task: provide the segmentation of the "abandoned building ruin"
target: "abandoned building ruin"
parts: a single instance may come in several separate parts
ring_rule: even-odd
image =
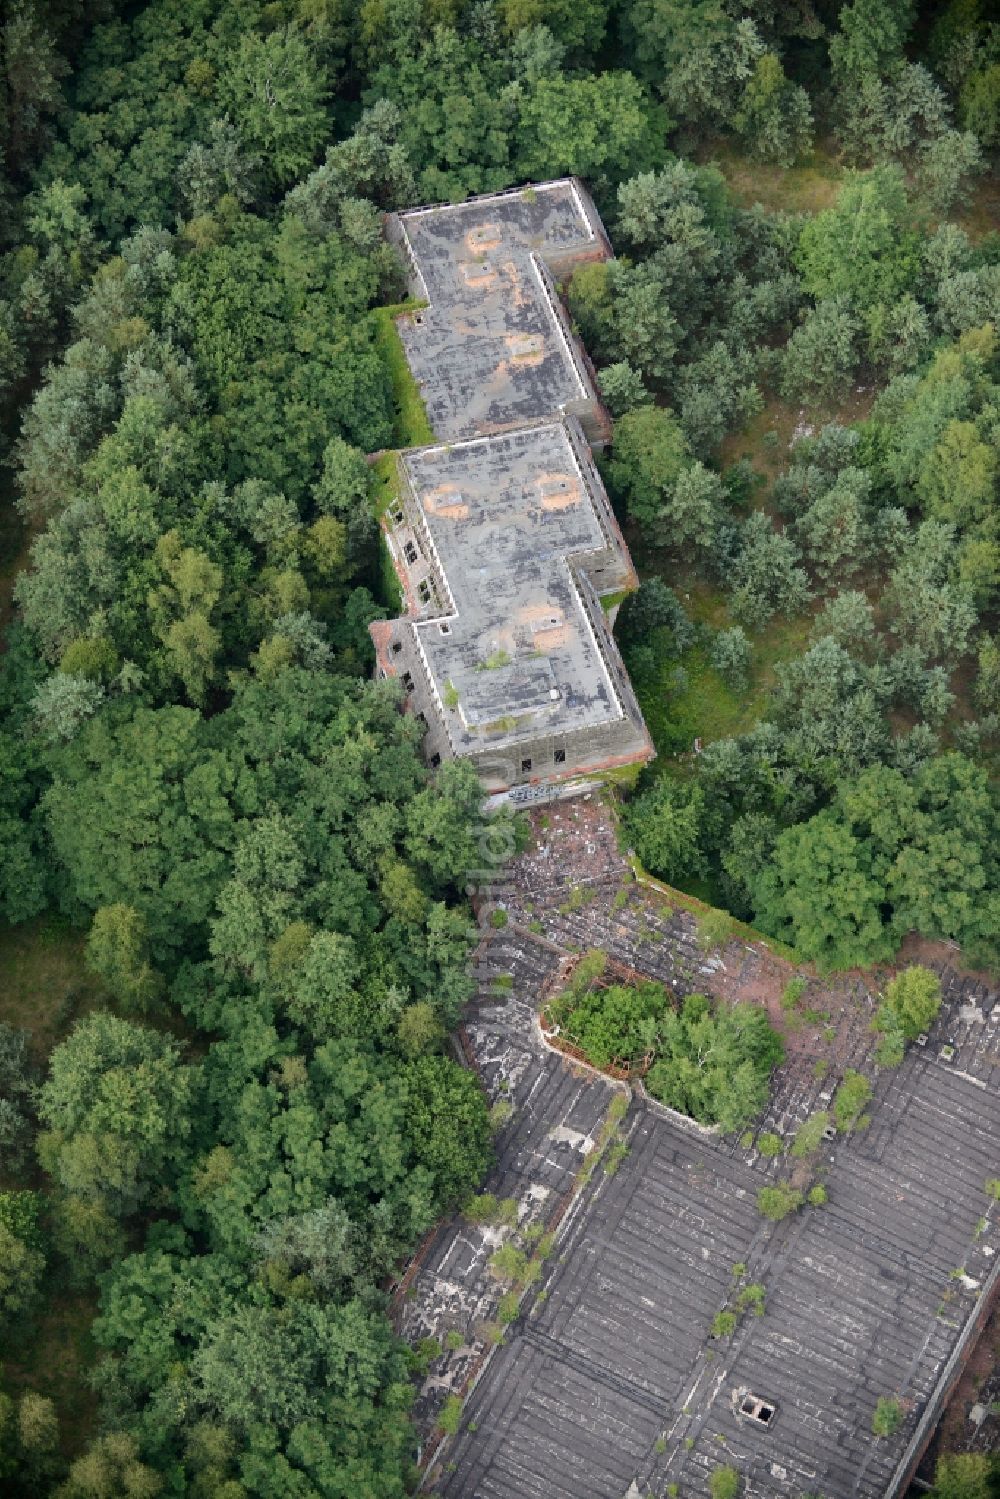
[[[410,295],[427,306],[401,317],[397,324],[408,362],[421,391],[433,431],[443,441],[486,434],[561,413],[578,416],[590,442],[599,447],[610,439],[611,425],[599,399],[585,354],[573,334],[554,284],[585,262],[612,258],[611,247],[592,202],[579,181],[567,179],[448,205],[413,210],[388,217],[386,233],[408,267]]]
[[[1000,995],[945,967],[941,1017],[895,1069],[876,1068],[871,1128],[827,1129],[808,1170],[790,1152],[802,1124],[829,1109],[849,1066],[871,1071],[871,1024],[880,996],[857,977],[816,986],[825,1023],[805,1023],[775,1079],[765,1117],[738,1139],[704,1128],[557,1051],[539,1025],[539,1009],[583,951],[599,949],[618,970],[689,991],[774,1003],[787,974],[763,947],[736,939],[711,957],[701,949],[693,916],[638,880],[619,849],[613,817],[581,778],[652,757],[652,745],[612,635],[607,602],[636,585],[634,569],[591,454],[611,437],[590,369],[560,304],[555,280],[612,250],[581,184],[569,180],[390,217],[386,233],[405,258],[417,307],[400,317],[400,336],[437,440],[396,455],[397,483],[382,526],[406,605],[401,617],[371,625],[380,674],[401,680],[409,711],[423,720],[428,763],[469,757],[488,791],[523,801],[572,789],[584,793],[533,816],[535,838],[488,892],[504,919],[485,926],[461,1042],[491,1101],[504,1109],[486,1192],[511,1212],[483,1222],[459,1215],[436,1226],[403,1274],[393,1302],[396,1326],[412,1345],[437,1344],[413,1410],[422,1437],[423,1489],[449,1499],[636,1499],[712,1495],[720,1468],[736,1470],[747,1499],[903,1499],[954,1383],[1000,1290],[1000,1204],[991,1187],[1000,1163]],[[510,1307],[493,1256],[516,1238],[554,1245]],[[757,1195],[766,1184],[822,1178],[822,1199],[778,1222],[761,1215]],[[872,1422],[881,1400],[888,1400],[899,1426],[881,1437]],[[441,1421],[447,1402],[462,1406],[457,1430]],[[739,1298],[752,1288],[760,1299],[748,1313]],[[718,1319],[737,1306],[730,1331]]]
[[[371,625],[379,675],[402,680],[409,709],[425,724],[424,754],[432,767],[458,755],[473,761],[487,793],[539,798],[579,777],[649,760],[654,751],[601,600],[635,588],[637,576],[589,448],[606,443],[611,431],[583,351],[571,331],[553,281],[587,260],[609,258],[610,246],[593,206],[579,182],[569,180],[388,217],[387,233],[409,267],[412,294],[428,305],[399,318],[401,340],[439,443],[397,455],[398,493],[382,517],[385,540],[406,601],[406,615]]]
[[[872,1024],[879,989],[857,974],[810,982],[815,1015],[792,1034],[764,1115],[746,1135],[726,1136],[664,1108],[641,1089],[570,1061],[539,1028],[538,1012],[582,953],[597,948],[614,966],[673,988],[774,1004],[790,970],[761,944],[736,936],[720,953],[703,951],[692,914],[632,877],[609,808],[586,794],[533,815],[534,838],[490,893],[508,919],[483,927],[475,995],[464,1016],[463,1044],[491,1099],[507,1106],[485,1192],[516,1207],[506,1220],[455,1215],[431,1233],[402,1279],[394,1301],[397,1326],[412,1345],[433,1337],[441,1348],[419,1390],[413,1412],[424,1441],[424,1493],[462,1499],[710,1499],[720,1467],[738,1471],[743,1499],[903,1499],[951,1391],[1000,1292],[1000,1202],[990,1188],[1000,1169],[1000,995],[988,984],[938,962],[944,993],[941,1015],[897,1068],[872,1068]],[[828,1199],[773,1222],[760,1213],[757,1193],[801,1169],[790,1149],[804,1122],[829,1109],[848,1067],[875,1074],[868,1127],[829,1130],[812,1161]],[[546,1232],[556,1236],[511,1318],[500,1313],[506,1283],[493,1270],[494,1254],[517,1235],[535,1246]],[[872,1429],[880,1397],[896,1401],[901,1424],[887,1437]],[[458,1431],[442,1441],[439,1423],[444,1402],[455,1394],[464,1401]],[[764,1294],[756,1310],[740,1309],[740,1287],[753,1284]],[[719,1329],[717,1315],[738,1309],[735,1328]],[[606,1131],[617,1101],[617,1152]],[[984,1431],[1000,1432],[995,1415],[983,1410]]]

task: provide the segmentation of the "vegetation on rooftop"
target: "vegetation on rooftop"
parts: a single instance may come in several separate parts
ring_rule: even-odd
[[[882,1396],[878,1400],[872,1419],[871,1426],[873,1433],[878,1437],[884,1438],[893,1436],[902,1423],[905,1413],[899,1398]]]
[[[408,364],[397,326],[397,318],[425,305],[413,300],[396,305],[376,308],[372,314],[375,326],[375,343],[382,356],[392,396],[393,410],[392,446],[399,449],[434,443],[434,435],[419,388]]]
[[[662,984],[652,981],[633,984],[607,982],[605,956],[595,952],[581,958],[565,989],[547,1008],[548,1023],[559,1026],[559,1033],[598,1068],[642,1074],[651,1096],[705,1125],[719,1125],[726,1132],[738,1131],[766,1105],[770,1073],[784,1058],[783,1046],[762,1008],[749,1004],[729,1004],[691,993],[680,1004]]]

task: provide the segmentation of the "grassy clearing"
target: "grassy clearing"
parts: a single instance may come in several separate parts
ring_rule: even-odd
[[[17,576],[28,564],[31,543],[35,533],[23,522],[13,504],[13,499],[6,495],[4,486],[0,485],[0,637],[6,631],[14,612],[13,591]]]
[[[875,387],[858,386],[840,401],[826,406],[809,408],[774,397],[768,400],[758,415],[750,420],[743,429],[726,437],[720,448],[720,467],[726,468],[745,457],[756,471],[765,482],[756,492],[755,501],[759,507],[766,508],[774,480],[788,468],[792,445],[797,438],[819,430],[824,425],[834,422],[844,425],[865,420],[878,393]]]
[[[396,450],[390,450],[381,454],[371,466],[374,477],[374,504],[376,516],[380,519],[399,494],[399,485]]]
[[[371,467],[374,477],[374,505],[376,517],[380,520],[398,495],[397,453],[394,449],[380,455]],[[401,613],[403,608],[402,590],[384,536],[379,536],[379,600],[393,615]]]
[[[101,988],[83,965],[84,937],[55,918],[46,917],[0,932],[0,1020],[30,1032],[32,1056],[37,1063],[43,1063],[56,1043],[65,1036],[72,1023],[97,1002]]]
[[[975,241],[990,233],[995,233],[1000,219],[1000,168],[995,167],[978,179],[966,211],[953,218]]]
[[[384,537],[380,535],[379,542],[379,601],[394,618],[404,612],[404,601],[402,588]]]
[[[100,986],[86,970],[83,961],[84,936],[54,918],[46,917],[0,933],[0,1020],[29,1032],[32,1058],[42,1068],[53,1047],[65,1036],[75,1021],[101,999]],[[59,1414],[62,1450],[67,1457],[76,1456],[95,1430],[97,1401],[85,1378],[96,1357],[89,1331],[96,1311],[96,1295],[55,1293],[46,1300],[44,1311],[17,1340],[10,1338],[2,1351],[4,1389],[13,1396],[30,1389],[52,1398]],[[33,1184],[44,1189],[41,1173]]]
[[[612,767],[596,772],[586,772],[581,776],[581,780],[590,781],[597,785],[605,786],[630,791],[634,788],[642,772],[642,765],[633,763],[628,765]]]
[[[801,655],[807,647],[814,609],[795,619],[777,617],[751,636],[752,656],[749,688],[733,691],[710,663],[710,645],[700,640],[678,660],[662,651],[651,670],[637,665],[632,673],[633,683],[659,756],[650,773],[682,775],[690,774],[689,754],[697,737],[705,744],[750,730],[764,715],[777,680],[777,667]],[[754,496],[756,506],[770,512],[769,493],[776,477],[788,468],[791,447],[795,439],[833,420],[846,425],[866,418],[876,392],[860,386],[835,406],[811,411],[773,397],[742,430],[727,437],[722,446],[719,462],[724,469],[744,457],[765,480]],[[692,619],[716,631],[732,626],[726,594],[680,567],[668,551],[650,548],[633,532],[628,535],[633,558],[642,578],[658,575],[673,588]]]
[[[384,359],[392,391],[394,415],[394,445],[399,448],[424,445],[435,441],[419,388],[410,370],[395,322],[399,315],[419,309],[427,304],[413,300],[404,303],[374,309],[372,313],[376,328],[376,343]]]
[[[651,670],[637,663],[632,670],[633,684],[659,756],[650,769],[652,774],[685,775],[690,771],[688,756],[697,737],[706,745],[714,740],[747,732],[764,714],[777,680],[777,667],[801,654],[806,647],[813,616],[809,614],[790,620],[778,616],[750,637],[752,648],[751,677],[747,690],[733,690],[711,664],[709,645],[698,641],[678,658],[657,653]],[[719,631],[732,625],[725,594],[700,579],[679,583],[672,579],[680,600],[693,620]],[[670,572],[653,566],[647,570],[671,580]]]
[[[47,1300],[44,1313],[36,1319],[23,1348],[6,1347],[3,1368],[5,1391],[15,1397],[30,1390],[52,1399],[58,1412],[61,1449],[67,1460],[77,1456],[97,1430],[97,1397],[87,1384],[87,1376],[95,1361],[96,1351],[91,1335],[91,1327],[97,1312],[96,1294],[58,1295]]]
[[[738,202],[748,207],[758,204],[769,210],[813,214],[827,208],[836,200],[846,172],[831,146],[820,143],[801,162],[790,168],[766,165],[743,156],[730,143],[719,141],[701,153],[701,160],[719,167]]]

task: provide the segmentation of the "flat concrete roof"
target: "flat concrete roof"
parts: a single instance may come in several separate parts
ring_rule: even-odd
[[[608,254],[576,183],[568,179],[459,204],[417,209],[397,216],[418,291],[429,303],[428,309],[400,319],[398,326],[410,367],[421,389],[432,429],[441,438],[458,438],[550,415],[574,403],[595,399],[588,374],[567,333],[542,261],[591,250],[598,259]]]
[[[536,843],[505,868],[490,894],[509,914],[478,955],[479,992],[468,1013],[466,1032],[489,1095],[514,1105],[496,1140],[497,1163],[485,1187],[517,1201],[522,1223],[561,1224],[559,1241],[464,1406],[459,1434],[436,1458],[430,1489],[449,1499],[619,1499],[678,1491],[702,1499],[718,1466],[733,1465],[752,1499],[876,1499],[903,1491],[953,1364],[988,1305],[1000,1262],[1000,1216],[985,1183],[1000,1173],[1000,995],[972,977],[943,969],[944,1006],[923,1047],[915,1044],[895,1071],[873,1068],[871,1023],[880,997],[855,977],[814,983],[809,1002],[825,1008],[795,1032],[752,1142],[709,1134],[637,1097],[619,1128],[629,1151],[609,1175],[599,1168],[570,1203],[573,1177],[592,1150],[614,1085],[544,1050],[534,1013],[562,958],[592,947],[682,993],[695,989],[725,994],[779,993],[788,971],[765,950],[734,940],[721,955],[701,951],[692,917],[631,882],[610,818],[596,802],[548,807]],[[465,1344],[437,1359],[416,1404],[417,1422],[430,1429],[448,1392],[463,1389],[485,1351],[484,1325],[496,1316],[498,1289],[488,1263],[504,1233],[458,1220],[441,1230],[400,1315],[407,1337],[464,1333]],[[828,1201],[773,1224],[756,1209],[759,1189],[796,1173],[798,1162],[756,1148],[767,1131],[788,1145],[802,1121],[829,1103],[848,1065],[875,1075],[869,1128],[825,1142],[812,1168],[828,1190]],[[713,1320],[746,1283],[765,1287],[764,1315],[744,1314],[730,1337],[712,1336]],[[887,1439],[872,1432],[872,1415],[882,1397],[900,1400],[903,1424]],[[750,1395],[769,1403],[774,1417],[765,1425],[743,1410]],[[588,901],[565,900],[584,887]]]
[[[401,461],[423,516],[452,599],[446,615],[414,623],[414,630],[445,713],[452,742],[459,753],[537,735],[583,729],[624,715],[568,559],[607,550],[618,542],[605,532],[565,426],[555,422],[494,436],[406,452]]]

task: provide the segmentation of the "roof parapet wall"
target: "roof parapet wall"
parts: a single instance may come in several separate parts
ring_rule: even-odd
[[[484,434],[561,412],[578,416],[593,444],[601,446],[610,439],[611,424],[598,395],[591,367],[560,302],[553,277],[567,276],[581,263],[612,258],[610,243],[587,191],[576,178],[566,179],[474,198],[459,204],[413,209],[386,217],[386,233],[405,261],[411,295],[427,305],[421,310],[402,314],[397,324],[412,371],[423,396],[433,431],[444,440]]]
[[[380,675],[402,679],[409,709],[426,725],[425,752],[432,765],[456,754],[473,759],[487,788],[561,780],[584,771],[648,760],[654,750],[600,600],[637,586],[637,575],[590,450],[610,439],[611,423],[598,397],[592,367],[571,328],[555,280],[584,262],[609,259],[611,247],[590,197],[577,179],[567,179],[386,217],[386,233],[406,261],[411,293],[425,304],[402,314],[396,325],[439,442],[398,454],[398,493],[382,517],[385,541],[406,601],[406,615],[371,627]]]

